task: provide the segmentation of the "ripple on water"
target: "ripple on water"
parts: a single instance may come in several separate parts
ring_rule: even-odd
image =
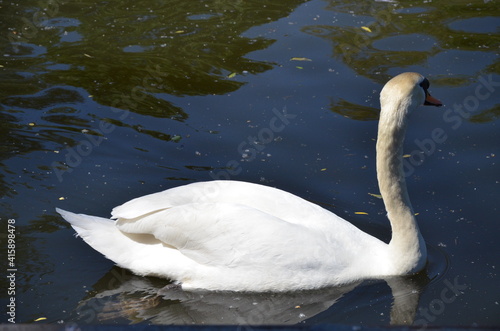
[[[444,250],[443,250],[438,247],[427,245],[428,255],[428,262],[426,267],[427,275],[431,282],[434,283],[442,279],[447,272],[449,268],[449,258],[446,254]]]

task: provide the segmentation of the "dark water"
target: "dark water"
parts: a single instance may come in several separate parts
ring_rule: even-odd
[[[340,323],[370,325],[408,324],[421,325],[500,325],[499,257],[499,92],[499,9],[495,1],[197,1],[135,1],[103,2],[49,1],[0,2],[0,73],[0,168],[2,273],[12,278],[1,277],[2,322],[15,317],[15,322],[57,323],[114,323],[247,324]],[[410,278],[365,282],[356,286],[321,291],[279,294],[185,293],[177,289],[161,290],[169,282],[152,278],[140,278],[120,269],[73,236],[74,231],[54,212],[55,207],[106,217],[113,207],[135,197],[195,181],[230,178],[278,187],[320,204],[367,231],[387,240],[391,234],[381,199],[377,198],[374,155],[380,89],[389,78],[402,71],[419,71],[431,81],[431,92],[446,104],[443,108],[423,108],[413,115],[407,137],[405,165],[411,198],[430,253],[428,268],[421,274]],[[15,256],[8,252],[9,235],[15,238]],[[5,307],[14,298],[15,308]]]

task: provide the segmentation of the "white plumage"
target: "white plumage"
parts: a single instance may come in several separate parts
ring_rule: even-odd
[[[377,168],[381,192],[389,214],[393,231],[391,243],[387,244],[359,229],[325,209],[284,191],[261,185],[236,181],[217,181],[194,183],[134,199],[112,210],[112,220],[57,210],[89,245],[120,266],[129,269],[139,275],[148,275],[168,278],[177,281],[185,289],[249,291],[285,291],[318,288],[349,283],[363,279],[405,274],[423,269],[426,257],[425,246],[412,212],[401,170],[401,148],[407,112],[424,102],[428,93],[423,76],[413,73],[404,73],[387,83],[381,96],[382,108],[377,154],[390,158],[389,162],[377,158]],[[384,93],[399,93],[391,98],[388,105],[384,97]],[[400,108],[401,100],[405,101],[405,109]],[[434,98],[434,105],[441,105]],[[387,197],[394,200],[388,204]],[[398,118],[392,121],[386,119]]]

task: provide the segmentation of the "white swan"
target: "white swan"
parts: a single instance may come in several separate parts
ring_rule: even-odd
[[[112,220],[57,210],[88,244],[121,267],[129,269],[136,274],[162,277],[174,280],[185,289],[248,291],[286,291],[317,288],[350,283],[364,279],[409,274],[421,270],[426,262],[426,247],[418,227],[408,195],[402,169],[402,147],[409,113],[422,104],[441,106],[441,102],[429,95],[429,81],[418,73],[403,73],[391,79],[380,92],[381,110],[377,146],[377,172],[380,189],[392,228],[392,238],[389,245],[364,232],[332,213],[299,197],[275,188],[238,181],[217,181],[194,183],[134,199],[112,210]]]

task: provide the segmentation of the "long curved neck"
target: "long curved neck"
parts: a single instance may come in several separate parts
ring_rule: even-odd
[[[392,236],[389,246],[389,252],[394,272],[407,273],[421,269],[425,263],[426,257],[426,251],[425,244],[419,230],[408,194],[403,170],[402,151],[406,129],[407,114],[412,103],[398,102],[383,105],[379,122],[378,137],[376,149],[377,153],[377,175],[380,190],[392,228]]]

